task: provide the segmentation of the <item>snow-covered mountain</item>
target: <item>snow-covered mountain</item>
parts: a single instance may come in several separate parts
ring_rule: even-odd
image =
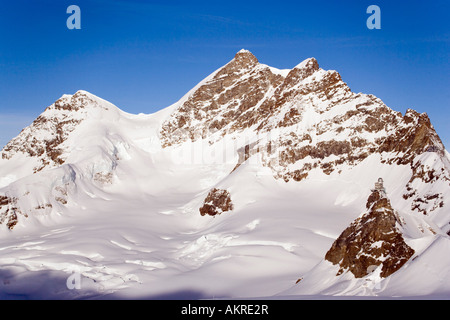
[[[125,113],[112,104],[85,91],[63,96],[3,148],[0,161],[0,279],[0,296],[58,297],[67,298],[98,297],[186,297],[190,298],[349,295],[413,296],[450,294],[450,265],[445,257],[450,251],[450,158],[427,116],[410,109],[404,115],[391,109],[373,95],[352,92],[337,71],[322,70],[315,58],[308,58],[291,70],[280,70],[260,63],[252,53],[242,49],[230,62],[207,77],[175,104],[152,115]],[[65,281],[75,274],[79,277],[81,289],[70,290]],[[386,192],[378,197],[372,186],[381,176]]]

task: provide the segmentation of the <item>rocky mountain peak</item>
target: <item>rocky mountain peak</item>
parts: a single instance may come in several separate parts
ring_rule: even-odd
[[[317,60],[313,57],[306,59],[296,66],[294,69],[304,70],[304,72],[311,74],[319,70],[319,65]]]
[[[56,167],[65,163],[65,151],[64,143],[75,129],[84,121],[89,118],[100,118],[103,116],[102,112],[108,110],[113,105],[84,90],[81,90],[72,95],[64,95],[47,108],[39,117],[35,119],[31,125],[23,129],[21,133],[7,144],[3,149],[1,153],[2,159],[12,159],[15,155],[20,154],[37,159],[41,163],[34,168],[34,173],[38,172],[47,167]]]
[[[167,119],[161,126],[160,134],[163,148],[175,146],[185,142],[203,140],[211,145],[227,136],[246,135],[260,139],[236,147],[250,151],[243,161],[256,154],[262,155],[262,163],[272,169],[276,178],[299,181],[307,178],[312,170],[318,169],[327,175],[340,172],[344,167],[357,165],[373,154],[379,154],[383,164],[410,165],[413,171],[412,181],[417,177],[428,177],[424,182],[434,182],[440,177],[448,180],[448,170],[444,168],[428,169],[414,162],[417,157],[431,151],[443,157],[445,148],[426,114],[422,114],[410,109],[404,115],[391,109],[373,95],[352,92],[336,70],[322,70],[315,58],[307,58],[291,70],[279,70],[259,63],[252,53],[242,49],[233,60],[203,82]],[[442,207],[442,195],[436,193],[423,195],[412,185],[408,185],[404,198],[411,202],[412,207],[428,212]]]
[[[295,85],[312,75],[320,69],[317,60],[314,58],[310,58],[303,61],[294,68],[291,70],[286,79],[286,83],[290,83]]]
[[[75,94],[71,95],[65,94],[53,104],[46,109],[46,111],[50,110],[69,111],[76,112],[80,110],[85,110],[93,108],[102,107],[102,102],[106,102],[104,100],[88,92],[83,90],[78,90]],[[66,117],[68,114],[66,111],[65,113]]]
[[[253,54],[245,50],[240,50],[232,61],[220,69],[207,80],[182,104],[178,108],[162,126],[161,134],[164,147],[181,143],[187,140],[195,141],[200,139],[204,139],[219,131],[225,134],[241,130],[255,124],[261,112],[256,107],[262,104],[268,92],[272,91],[282,83],[284,79],[282,75],[272,72],[270,67],[260,64]]]
[[[250,71],[254,68],[259,64],[258,59],[249,51],[243,49],[237,53],[233,59],[218,72],[214,78],[217,79],[233,78],[237,76],[241,76],[246,73]]]
[[[394,157],[389,160],[389,163],[393,163],[404,164],[411,163],[414,157],[425,152],[436,152],[443,158],[445,148],[442,142],[431,123],[429,117],[425,112],[421,114],[409,108],[401,120],[400,125],[394,134],[384,139],[380,145],[379,152],[391,152],[400,154],[402,157]]]
[[[245,49],[243,49],[241,50],[235,54],[235,56],[233,60],[236,62],[241,63],[245,65],[255,65],[259,63],[257,58],[249,51]]]
[[[381,267],[380,276],[385,278],[400,269],[411,257],[416,252],[406,244],[399,226],[397,216],[384,190],[376,187],[372,192],[368,198],[366,206],[368,210],[353,222],[349,227],[344,230],[326,254],[325,259],[340,267],[338,275],[348,270],[357,278],[365,277],[379,267]]]

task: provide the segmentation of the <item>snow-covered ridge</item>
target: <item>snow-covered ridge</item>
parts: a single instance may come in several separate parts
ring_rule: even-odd
[[[318,169],[328,175],[339,172],[346,166],[354,166],[373,154],[379,154],[383,162],[409,165],[415,171],[414,159],[425,152],[434,152],[441,158],[439,170],[443,180],[450,178],[445,164],[444,147],[431,124],[427,115],[408,110],[404,116],[388,107],[379,99],[369,94],[353,93],[335,70],[326,71],[320,68],[316,58],[307,58],[289,72],[275,72],[269,67],[261,63],[248,51],[239,51],[235,58],[212,76],[181,102],[162,126],[161,134],[163,147],[174,147],[191,142],[203,141],[215,145],[229,140],[240,141],[236,143],[236,151],[249,148],[246,159],[257,154],[261,155],[263,164],[272,168],[275,177],[288,181],[292,179],[298,181],[305,179],[312,170]],[[442,199],[442,194],[438,192],[418,195],[408,184],[405,188],[405,198],[412,201],[411,206],[418,210],[424,206],[428,208],[423,212],[434,211],[441,204],[428,198]]]
[[[445,260],[438,260],[449,249],[450,217],[450,158],[426,115],[410,110],[404,115],[391,109],[373,95],[351,92],[337,71],[321,69],[316,59],[308,58],[291,70],[279,70],[261,63],[248,50],[241,50],[231,61],[208,76],[173,105],[154,114],[127,114],[108,102],[85,91],[63,96],[50,106],[2,150],[0,162],[0,261],[6,280],[0,283],[0,297],[16,294],[74,298],[99,297],[110,294],[116,297],[156,297],[169,293],[194,292],[196,298],[273,296],[279,293],[299,295],[317,294],[410,295],[450,292],[450,270]],[[340,267],[325,260],[325,255],[341,233],[366,210],[367,198],[378,177],[382,177],[404,241],[416,253],[403,266],[387,277],[381,277],[381,270],[356,278],[347,267],[336,277]],[[82,291],[68,291],[64,280],[76,271],[82,278]],[[419,270],[423,276],[419,286],[405,284],[412,274],[410,270]],[[385,248],[378,239],[369,245],[372,253]],[[385,212],[389,221],[391,217],[389,208]],[[34,283],[28,287],[21,282]]]
[[[84,129],[79,129],[94,123],[103,122],[105,118],[109,121],[117,121],[126,114],[110,103],[87,92],[81,90],[73,95],[64,95],[48,108],[29,126],[22,130],[20,134],[6,145],[1,152],[2,160],[14,160],[12,161],[2,161],[0,170],[6,168],[18,178],[50,168],[54,168],[63,165],[74,150],[81,147],[81,141],[77,138],[79,133],[83,134]],[[21,166],[19,171],[12,168]]]

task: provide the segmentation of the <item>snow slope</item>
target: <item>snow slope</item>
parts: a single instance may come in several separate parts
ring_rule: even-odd
[[[450,265],[444,257],[449,252],[450,192],[448,177],[450,160],[448,152],[418,151],[419,146],[441,146],[425,124],[422,135],[414,131],[415,151],[409,146],[398,150],[377,140],[381,137],[386,140],[400,132],[405,136],[420,125],[421,118],[411,113],[411,121],[403,125],[401,116],[386,109],[382,114],[398,124],[360,132],[360,123],[372,123],[362,116],[380,107],[372,105],[362,111],[355,107],[364,103],[380,103],[376,98],[350,93],[339,79],[331,87],[336,91],[327,104],[320,84],[336,73],[318,69],[315,59],[307,59],[291,71],[281,70],[259,64],[248,51],[240,51],[235,59],[206,78],[174,105],[152,115],[132,115],[85,91],[63,96],[7,146],[0,161],[0,194],[11,200],[0,211],[6,217],[16,214],[16,223],[9,231],[5,222],[0,227],[0,298],[241,298],[260,297],[281,298],[322,297],[326,295],[399,297],[450,295]],[[324,260],[325,254],[342,231],[363,212],[373,183],[382,176],[392,205],[402,220],[405,241],[415,250],[415,254],[399,271],[384,279],[375,272],[362,279],[356,279],[348,272],[336,277],[337,267]],[[199,215],[199,209],[211,188],[227,189],[230,193],[234,210],[214,217]],[[239,95],[245,102],[251,91],[260,99],[246,111],[257,120],[250,126],[238,119],[222,127],[218,125],[226,112],[234,107]],[[359,131],[367,144],[353,148],[365,156],[348,162],[349,153],[334,151],[319,157],[321,150],[336,150],[334,145],[319,146],[334,139],[344,141],[354,138]],[[265,146],[278,140],[279,155],[293,147],[292,131],[297,137],[307,133],[311,136],[294,147],[294,154],[306,146],[318,146],[304,158],[293,156],[294,161],[279,160]],[[192,128],[201,133],[204,123],[214,124],[216,119],[218,127],[202,138],[185,139]],[[269,116],[260,117],[274,94],[284,103]],[[225,105],[212,112],[207,102],[211,87],[219,90],[213,96]],[[290,114],[297,121],[278,126],[294,106],[299,112]],[[297,92],[315,87],[318,91],[299,97]],[[80,288],[71,290],[67,279],[80,283]],[[191,102],[199,106],[198,114],[187,107]],[[307,172],[307,176],[296,180],[295,171]],[[341,117],[355,110],[362,112],[345,119]],[[218,97],[226,92],[233,93],[230,100]],[[385,151],[372,151],[379,144]],[[325,170],[328,163],[333,163],[333,170]],[[398,160],[411,157],[406,164]],[[176,127],[181,122],[192,126]],[[192,111],[190,119],[181,119]],[[256,130],[261,123],[265,129]],[[299,81],[287,82],[290,77]]]

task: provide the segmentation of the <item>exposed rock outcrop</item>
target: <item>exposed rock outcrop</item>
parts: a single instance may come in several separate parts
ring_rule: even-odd
[[[185,102],[178,107],[163,124],[160,132],[163,147],[173,146],[187,141],[207,140],[211,145],[229,134],[237,139],[250,137],[235,148],[239,158],[236,168],[256,154],[261,155],[262,165],[272,168],[274,177],[288,181],[292,180],[299,181],[307,178],[311,170],[317,169],[328,175],[341,171],[344,166],[356,166],[371,155],[378,153],[383,163],[410,166],[412,171],[411,181],[418,178],[431,183],[439,179],[450,179],[450,174],[444,168],[442,172],[435,172],[431,169],[423,169],[415,159],[426,152],[433,152],[443,157],[445,149],[425,112],[421,114],[411,109],[404,115],[389,108],[379,99],[372,95],[352,92],[337,71],[321,69],[316,59],[308,58],[291,70],[278,70],[259,63],[258,59],[248,51],[242,49],[232,60],[189,96]],[[413,194],[405,191],[405,201],[410,198],[412,210],[428,213],[435,208],[440,208],[441,200],[428,201],[423,194]],[[413,189],[410,182],[407,187]],[[244,157],[241,150],[245,150]]]
[[[420,114],[414,110],[408,109],[403,118],[398,129],[382,141],[379,141],[380,147],[378,151],[381,152],[394,152],[401,156],[389,158],[388,163],[407,164],[411,164],[415,156],[427,152],[436,152],[443,157],[444,153],[444,148],[442,142],[432,126],[429,118],[426,113]]]
[[[415,251],[405,243],[403,236],[398,224],[398,218],[388,199],[382,191],[374,190],[368,199],[366,206],[368,211],[358,218],[346,229],[341,234],[326,254],[325,259],[340,266],[338,275],[349,269],[357,279],[369,275],[377,266],[382,266],[380,276],[387,277],[401,268],[411,257]]]
[[[87,118],[87,111],[84,109],[88,106],[97,106],[97,101],[94,100],[91,95],[83,91],[79,91],[71,96],[65,95],[59,99],[45,110],[30,126],[22,130],[20,134],[9,142],[2,150],[2,159],[12,159],[17,153],[21,153],[39,160],[40,164],[34,168],[34,173],[38,172],[47,167],[57,167],[65,163],[66,159],[64,143],[77,126]]]
[[[203,206],[199,209],[201,216],[208,215],[213,216],[223,214],[221,213],[233,210],[233,204],[231,200],[230,193],[226,190],[214,188],[208,194],[205,200]]]
[[[214,156],[224,155],[227,160],[232,159],[230,170],[235,171],[248,161],[270,168],[274,177],[286,181],[301,181],[315,174],[336,175],[357,165],[372,156],[387,165],[399,165],[411,170],[410,174],[403,183],[402,199],[411,210],[427,215],[438,213],[446,204],[445,193],[441,189],[442,182],[450,186],[449,161],[443,145],[426,114],[410,110],[404,115],[389,108],[379,99],[372,95],[352,92],[336,70],[322,70],[315,58],[306,59],[291,70],[279,70],[260,63],[254,55],[246,50],[240,50],[230,62],[209,77],[176,104],[156,127],[159,134],[155,140],[157,147],[160,142],[163,148],[176,147],[185,142],[204,142]],[[78,128],[84,128],[91,119],[101,119],[104,114],[101,109],[113,111],[100,99],[82,90],[73,95],[65,95],[49,107],[2,150],[2,158],[13,163],[17,159],[32,158],[26,170],[30,174],[61,166],[72,160],[79,143]],[[97,186],[106,186],[114,181],[119,149],[111,139],[117,139],[119,144],[128,145],[119,135],[111,135],[106,127],[108,149],[105,163],[93,166],[90,175]],[[225,211],[220,203],[213,204],[210,198],[201,209],[202,214],[214,215]],[[67,190],[55,189],[51,191],[56,201],[64,206],[68,203]],[[98,145],[103,151],[105,144],[102,132]]]
[[[260,122],[260,108],[255,108],[263,102],[268,92],[281,84],[283,80],[282,76],[272,72],[268,66],[261,65],[253,54],[247,51],[243,50],[236,54],[234,59],[215,74],[213,78],[195,91],[163,125],[161,131],[162,143],[164,147],[184,142],[189,140],[193,141],[206,138],[218,131],[222,131],[222,135],[228,133],[242,130]]]
[[[23,214],[20,210],[17,205],[17,199],[8,197],[6,196],[1,196],[0,194],[0,225],[5,224],[7,228],[11,230],[15,227],[18,222],[18,215]]]

